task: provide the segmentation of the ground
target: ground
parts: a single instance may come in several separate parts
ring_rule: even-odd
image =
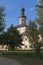
[[[17,60],[5,58],[4,57],[0,57],[0,65],[21,65]]]

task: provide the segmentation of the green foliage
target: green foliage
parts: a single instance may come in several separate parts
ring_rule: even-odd
[[[41,43],[39,41],[39,30],[37,28],[37,24],[34,22],[30,20],[30,21],[27,28],[27,36],[28,38],[32,48],[36,51],[37,51],[37,54],[40,55],[40,51]]]
[[[3,44],[4,41],[4,37],[2,33],[0,36],[0,44]]]
[[[5,33],[1,34],[1,39],[0,40],[2,41],[0,41],[3,45],[4,44],[8,45],[9,49],[9,50],[13,50],[15,47],[20,46],[23,44],[21,43],[22,41],[21,35],[19,33],[16,28],[12,25],[11,26],[7,31],[8,32],[3,32]]]
[[[29,23],[27,28],[27,36],[32,47],[32,48],[37,48],[37,46],[39,43],[38,43],[38,40],[39,40],[38,34],[40,34],[38,32],[37,26],[35,22],[31,21]],[[38,44],[37,43],[38,43]]]
[[[0,7],[0,32],[2,32],[4,30],[5,26],[5,22],[4,18],[5,16],[4,12],[5,8],[4,7]]]
[[[41,36],[42,36],[43,39],[43,25],[40,25],[39,31]]]
[[[12,48],[16,47],[23,44],[21,43],[22,41],[21,35],[20,35],[18,30],[17,32],[17,30],[12,24],[11,26],[8,30],[7,32],[9,40],[9,42]]]
[[[36,5],[37,16],[36,21],[39,25],[40,27],[39,31],[42,27],[43,28],[42,26],[43,24],[43,0],[40,0],[38,5]],[[43,30],[43,29],[40,31],[42,34]]]
[[[36,9],[38,17],[36,19],[37,24],[38,22],[40,29],[39,27],[39,32],[43,39],[43,0],[39,0],[39,4],[37,6],[36,4]]]

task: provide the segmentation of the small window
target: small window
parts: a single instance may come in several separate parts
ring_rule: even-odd
[[[29,45],[30,48],[32,48],[32,45]]]
[[[28,38],[24,39],[27,40],[27,39]]]
[[[27,48],[27,46],[24,47]]]

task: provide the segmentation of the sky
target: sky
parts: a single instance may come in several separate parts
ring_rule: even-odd
[[[4,13],[5,12],[6,13],[5,20],[6,25],[6,29],[10,27],[8,26],[12,26],[10,25],[13,24],[15,26],[19,25],[19,20],[20,14],[20,10],[22,7],[22,5],[25,9],[25,14],[27,18],[26,24],[27,23],[28,23],[30,19],[33,20],[37,17],[35,7],[36,3],[37,5],[39,0],[0,0],[0,6],[3,6],[5,9]]]

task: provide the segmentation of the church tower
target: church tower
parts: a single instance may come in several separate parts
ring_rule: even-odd
[[[22,7],[20,11],[20,15],[21,14],[19,18],[19,24],[25,26],[26,24],[26,18],[25,13],[25,9]]]
[[[23,49],[29,49],[29,45],[27,36],[26,35],[26,26],[27,28],[26,22],[25,9],[22,7],[20,11],[19,24],[18,28],[19,32],[22,36],[23,41],[22,42],[23,46],[20,47]]]
[[[24,35],[26,30],[26,18],[25,13],[25,9],[22,7],[20,11],[19,23],[19,28],[20,26],[19,30],[20,34]]]

